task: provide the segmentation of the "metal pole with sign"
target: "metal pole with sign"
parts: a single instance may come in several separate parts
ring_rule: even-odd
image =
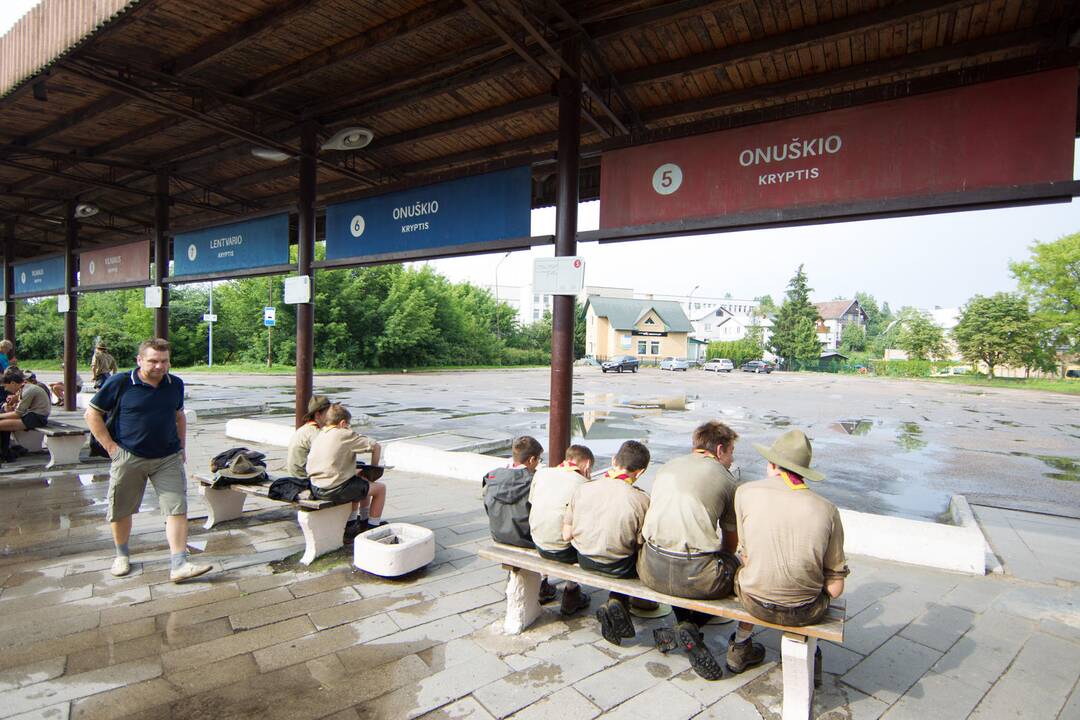
[[[218,317],[213,313],[213,282],[211,282],[209,293],[209,312],[203,315],[203,320],[208,323],[208,367],[213,367],[213,357],[212,353],[213,343],[213,324]]]
[[[276,324],[276,308],[272,306],[264,306],[263,322],[267,329],[268,333],[267,358],[267,368],[271,367],[271,362],[272,358],[271,351],[271,333],[273,328]]]

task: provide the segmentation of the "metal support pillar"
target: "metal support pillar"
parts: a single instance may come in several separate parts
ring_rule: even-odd
[[[3,248],[3,264],[4,268],[3,287],[3,296],[2,301],[5,307],[4,326],[4,339],[9,340],[13,345],[16,341],[16,304],[10,299],[14,288],[14,274],[13,267],[15,236],[15,221],[10,221],[6,224]]]
[[[64,292],[68,299],[69,306],[65,318],[65,326],[63,356],[64,366],[63,378],[64,390],[64,409],[70,411],[76,410],[77,404],[76,380],[78,359],[77,334],[77,270],[75,250],[78,242],[78,224],[75,218],[76,202],[70,201],[66,204],[65,227],[65,275]]]
[[[162,299],[161,306],[155,309],[154,336],[169,340],[169,286],[164,282],[168,275],[169,261],[169,240],[167,235],[169,222],[169,177],[166,170],[159,170],[156,177],[156,187],[154,211],[154,232],[153,245],[155,264],[153,282],[162,289]]]
[[[313,368],[314,282],[312,264],[314,258],[315,238],[316,155],[318,150],[315,124],[307,121],[302,127],[299,170],[298,225],[298,275],[312,277],[311,302],[296,304],[295,422],[297,427],[302,425],[313,386]]]
[[[581,84],[563,67],[558,81],[559,115],[557,158],[557,190],[555,256],[572,256],[576,254],[576,236],[578,209],[578,184],[581,107]],[[549,436],[548,441],[548,462],[553,466],[562,462],[571,437],[570,426],[572,403],[574,324],[575,296],[555,295],[553,301]],[[575,42],[564,45],[563,53],[569,69],[579,76],[580,60],[580,49]]]

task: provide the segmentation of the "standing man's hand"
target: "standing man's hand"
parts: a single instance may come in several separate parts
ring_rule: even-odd
[[[111,459],[114,458],[120,447],[116,442],[110,442],[108,446],[104,446],[106,451]]]

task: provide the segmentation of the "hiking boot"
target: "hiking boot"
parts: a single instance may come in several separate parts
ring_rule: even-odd
[[[675,632],[679,644],[688,654],[692,668],[701,678],[711,681],[722,679],[723,670],[705,643],[701,632],[694,624],[687,622],[681,622],[676,625]]]
[[[623,638],[633,638],[635,634],[632,622],[625,607],[617,600],[609,599],[606,603],[596,610],[595,615],[601,627],[601,633],[605,640],[620,647]]]
[[[814,688],[820,688],[822,684],[822,652],[820,646],[816,648],[815,654],[814,677]]]
[[[571,589],[564,588],[560,608],[560,614],[566,617],[574,615],[580,611],[589,607],[590,599],[588,595],[581,591],[580,586],[575,586]]]
[[[726,658],[726,666],[730,672],[737,674],[762,663],[765,657],[765,648],[761,644],[752,642],[750,638],[741,643],[735,642],[735,634],[730,635]]]
[[[356,536],[368,529],[366,521],[355,519],[347,522],[344,529],[343,540],[343,545],[348,545],[353,543]]]
[[[114,576],[119,577],[127,575],[130,571],[130,561],[129,557],[123,556],[116,556],[109,572]]]
[[[202,565],[186,562],[180,568],[170,571],[170,580],[175,583],[182,582],[202,575],[208,572],[212,569],[212,565]]]
[[[545,576],[542,580],[538,598],[541,605],[552,602],[557,598],[558,592],[556,586],[550,583]]]

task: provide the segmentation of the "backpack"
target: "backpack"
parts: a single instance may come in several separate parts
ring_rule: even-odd
[[[132,384],[125,381],[121,383],[118,392],[116,401],[113,408],[109,412],[106,417],[105,422],[106,427],[110,435],[115,441],[116,435],[116,429],[123,396],[129,384]],[[109,458],[110,456],[103,446],[98,442],[95,436],[91,432],[89,443],[89,455],[92,457],[98,457]]]
[[[500,543],[529,548],[534,548],[529,522],[530,505],[528,501],[532,478],[532,473],[523,468],[498,468],[486,474],[483,480],[485,509],[488,515],[491,534],[494,540]]]

